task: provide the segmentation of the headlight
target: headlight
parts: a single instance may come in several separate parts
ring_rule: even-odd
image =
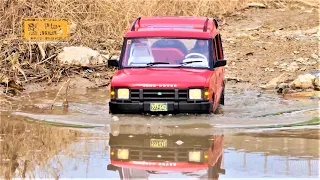
[[[124,160],[129,158],[129,150],[127,149],[118,149],[117,152],[117,158],[119,159],[123,159]]]
[[[198,100],[202,99],[202,90],[200,89],[189,89],[189,99],[193,99]]]
[[[189,151],[189,161],[192,162],[200,162],[201,160],[201,151]]]
[[[117,98],[120,99],[129,99],[129,89],[123,88],[119,88],[117,91]]]

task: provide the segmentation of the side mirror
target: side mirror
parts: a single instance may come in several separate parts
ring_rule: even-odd
[[[214,68],[225,66],[227,61],[225,60],[219,60],[214,63]]]
[[[108,66],[113,67],[119,67],[119,61],[117,57],[111,57],[108,61]]]

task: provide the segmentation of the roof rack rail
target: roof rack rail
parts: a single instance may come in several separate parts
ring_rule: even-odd
[[[205,31],[206,33],[207,29],[208,24],[207,24],[209,20],[209,18],[207,18],[204,23],[203,30],[204,33]],[[218,24],[218,23],[216,19],[213,19],[214,25],[215,23],[215,25],[217,29],[219,25]]]
[[[131,31],[134,31],[135,30],[135,26],[138,21],[138,23],[140,27],[140,23],[141,17],[138,17],[134,22],[131,28]]]
[[[207,30],[207,25],[209,24],[207,24],[209,20],[209,18],[206,18],[205,23],[204,21],[203,32],[206,32]]]

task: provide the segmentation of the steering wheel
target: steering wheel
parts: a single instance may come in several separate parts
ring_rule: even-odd
[[[190,57],[191,56],[199,56],[206,60],[207,62],[207,57],[199,53],[190,53],[185,56],[186,59]]]

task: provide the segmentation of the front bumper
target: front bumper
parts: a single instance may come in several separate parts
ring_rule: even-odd
[[[208,114],[212,112],[213,105],[212,102],[164,102],[168,104],[168,111],[155,112],[151,111],[150,110],[150,103],[152,102],[127,102],[129,103],[124,102],[110,101],[109,104],[109,112],[115,114],[123,114],[144,113],[163,113],[161,114],[170,113],[204,113]]]

